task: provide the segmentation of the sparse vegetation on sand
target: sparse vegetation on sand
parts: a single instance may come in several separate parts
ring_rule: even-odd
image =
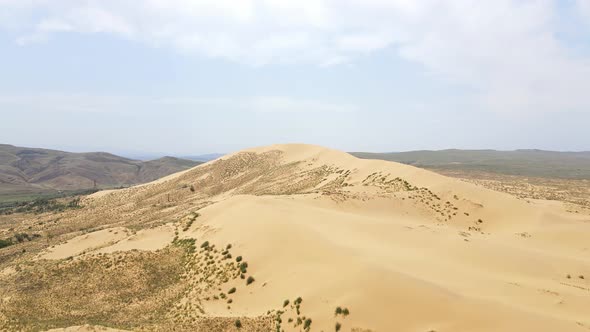
[[[589,287],[587,258],[579,253],[588,245],[582,235],[588,232],[587,212],[569,212],[553,202],[523,200],[412,167],[375,161],[367,162],[321,148],[295,147],[274,147],[239,153],[148,185],[101,193],[80,199],[80,207],[38,214],[20,213],[0,216],[0,238],[11,244],[0,249],[0,331],[34,331],[88,324],[138,331],[312,331],[368,331],[358,326],[368,321],[376,331],[411,330],[420,325],[424,331],[453,326],[460,330],[584,330],[573,321],[585,322],[584,310]],[[511,298],[517,311],[507,310],[496,294],[518,294]],[[558,312],[537,303],[560,303]],[[478,301],[472,301],[473,287],[477,287]]]

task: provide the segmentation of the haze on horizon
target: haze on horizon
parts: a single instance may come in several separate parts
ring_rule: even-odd
[[[239,150],[246,147],[291,142],[317,144],[348,151],[397,151],[456,148],[511,150],[525,148],[568,151],[590,150],[590,96],[590,2],[585,0],[559,1],[414,1],[400,0],[218,1],[158,0],[146,1],[0,0],[0,143],[75,151],[107,151],[120,154],[141,153],[188,155]]]

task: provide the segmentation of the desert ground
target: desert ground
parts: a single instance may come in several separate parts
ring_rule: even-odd
[[[590,211],[584,207],[584,188],[579,200],[535,196],[522,190],[512,192],[490,179],[459,179],[395,162],[359,159],[343,152],[310,145],[288,144],[243,150],[150,183],[124,189],[98,192],[59,212],[17,213],[0,216],[0,239],[10,239],[14,244],[0,249],[0,331],[374,331],[451,332],[466,331],[590,331]],[[535,194],[535,187],[525,186]]]

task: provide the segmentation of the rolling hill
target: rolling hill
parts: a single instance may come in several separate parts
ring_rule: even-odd
[[[132,185],[152,181],[166,175],[188,169],[201,163],[170,157],[166,157],[145,162],[133,160],[102,152],[86,153],[74,153],[44,149],[18,147],[10,145],[0,144],[0,196],[5,199],[23,197],[42,194],[51,194],[61,191],[73,191],[97,188],[109,188]]]
[[[348,332],[389,331],[547,331],[587,331],[590,326],[589,306],[590,264],[588,240],[590,213],[568,213],[560,202],[522,199],[408,165],[378,160],[362,160],[343,152],[307,145],[274,145],[241,151],[153,182],[129,188],[98,192],[81,200],[82,207],[55,214],[22,217],[12,224],[0,218],[0,239],[20,234],[27,239],[0,250],[0,329],[31,331],[90,331],[95,326],[106,326],[114,330],[171,331],[344,331]]]
[[[418,151],[382,153],[352,152],[351,154],[359,158],[368,159],[376,159],[393,161],[429,169],[469,172],[488,172],[508,175],[568,179],[590,179],[590,152],[561,152],[538,150],[523,150],[507,151],[485,150],[465,150],[449,149],[451,150],[430,151],[426,150]]]

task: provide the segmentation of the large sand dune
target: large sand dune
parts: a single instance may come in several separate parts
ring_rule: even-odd
[[[188,292],[178,301],[184,305],[198,297],[202,317],[264,317],[271,309],[283,309],[281,329],[298,332],[304,325],[293,326],[297,319],[292,299],[302,298],[302,315],[312,319],[311,331],[334,331],[337,322],[341,324],[341,331],[589,331],[590,324],[590,216],[570,213],[554,202],[524,200],[410,166],[390,162],[358,159],[345,153],[310,145],[275,145],[238,152],[150,184],[95,195],[84,202],[85,208],[70,215],[69,220],[107,227],[99,233],[81,235],[38,255],[37,259],[61,259],[77,254],[75,260],[131,250],[160,250],[170,243],[176,226],[178,239],[196,238],[197,248],[204,240],[220,248],[230,243],[233,256],[240,255],[248,262],[248,274],[255,276],[255,282],[248,286],[239,278],[224,281],[222,288],[237,287],[230,306],[222,300],[203,300],[207,290]],[[349,316],[334,315],[338,306],[349,309]],[[286,309],[282,308],[284,299],[292,300]],[[231,326],[219,330],[237,329]]]

